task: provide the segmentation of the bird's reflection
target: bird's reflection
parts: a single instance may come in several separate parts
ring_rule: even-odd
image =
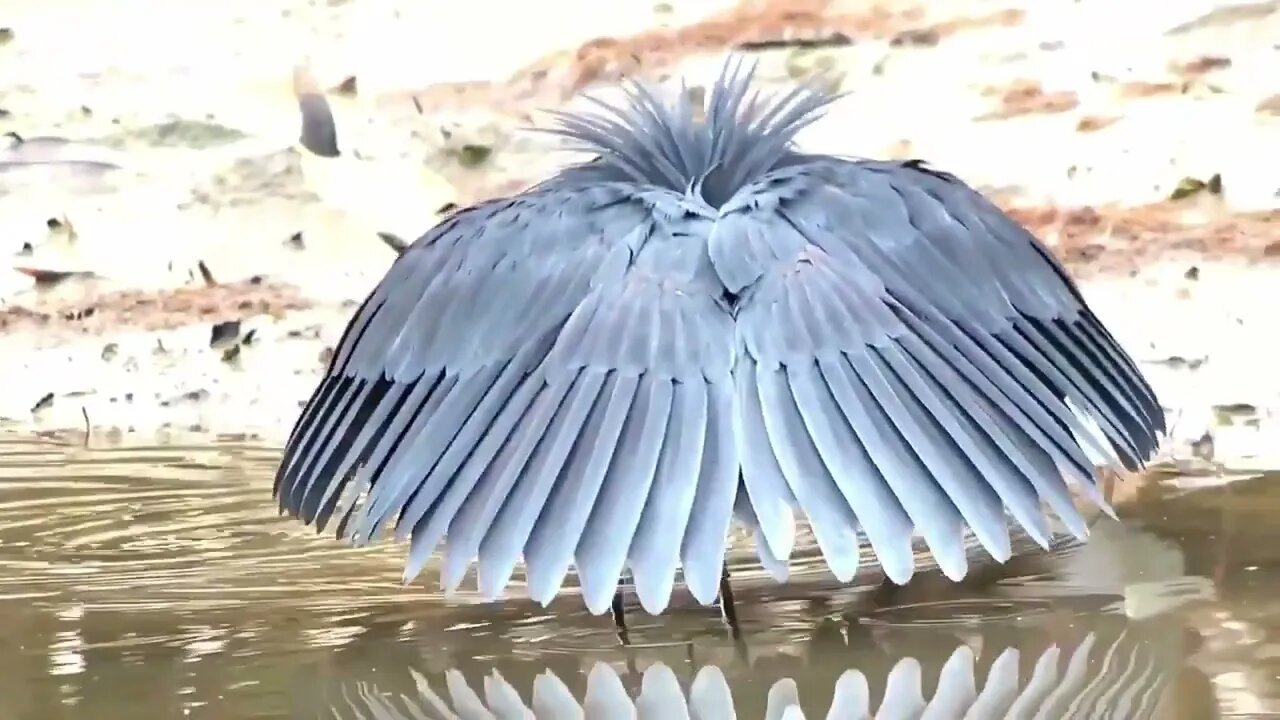
[[[326,689],[324,705],[314,716],[346,720],[633,718],[710,720],[742,717],[775,720],[869,718],[1156,718],[1189,650],[1179,621],[1163,616],[1136,621],[1098,607],[1067,610],[1044,604],[993,604],[958,621],[919,624],[826,617],[789,642],[755,643],[750,636],[740,647],[700,642],[620,649],[615,656],[567,652],[457,659],[444,669],[430,657],[358,679],[338,679]]]

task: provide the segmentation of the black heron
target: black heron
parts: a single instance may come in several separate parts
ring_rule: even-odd
[[[753,91],[753,70],[730,61],[698,114],[686,94],[668,100],[642,85],[631,86],[626,104],[595,114],[558,114],[559,132],[597,157],[561,170],[529,190],[462,208],[408,246],[351,319],[324,376],[289,437],[274,487],[281,509],[322,530],[336,520],[338,534],[364,544],[390,528],[409,544],[405,581],[418,575],[443,541],[442,585],[455,590],[474,563],[483,596],[500,598],[523,560],[530,598],[546,604],[575,568],[587,609],[599,615],[617,604],[619,579],[629,573],[642,606],[654,615],[667,609],[678,573],[697,601],[709,606],[727,589],[726,540],[734,519],[756,532],[761,561],[777,566],[793,552],[796,511],[808,521],[831,573],[847,583],[859,568],[859,548],[868,542],[889,581],[904,584],[914,573],[913,536],[922,536],[945,576],[959,581],[968,571],[963,536],[967,528],[997,562],[1011,556],[1010,521],[1046,548],[1051,537],[1045,506],[1079,539],[1088,532],[1070,487],[1111,513],[1092,473],[1097,463],[1137,470],[1157,451],[1165,414],[1141,372],[1089,307],[1065,269],[1034,236],[960,179],[916,161],[873,161],[799,152],[792,141],[833,99],[802,87],[766,100]]]

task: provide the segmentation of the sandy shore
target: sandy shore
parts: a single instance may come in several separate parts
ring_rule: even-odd
[[[536,109],[576,105],[579,90],[606,88],[625,73],[706,81],[727,50],[746,48],[761,58],[761,74],[773,82],[813,78],[849,94],[801,139],[806,148],[879,157],[921,157],[987,190],[1052,245],[1080,280],[1090,302],[1147,371],[1175,421],[1169,453],[1185,458],[1209,432],[1215,457],[1234,465],[1277,466],[1280,388],[1272,343],[1280,334],[1280,168],[1262,156],[1280,146],[1280,3],[1173,5],[1152,17],[1135,2],[1006,4],[975,0],[917,6],[908,3],[796,2],[630,4],[615,17],[596,18],[576,0],[543,3],[541,16],[569,18],[552,33],[497,34],[481,21],[493,2],[469,3],[466,16],[425,18],[408,3],[262,5],[238,1],[186,16],[155,0],[120,3],[68,1],[15,3],[0,22],[9,29],[0,53],[9,80],[0,90],[0,128],[27,136],[56,135],[104,146],[119,169],[93,190],[52,176],[0,172],[0,417],[7,424],[41,430],[93,428],[93,433],[190,431],[284,437],[348,318],[394,257],[365,220],[321,200],[303,178],[293,145],[297,118],[287,84],[294,63],[306,55],[328,87],[355,76],[356,94],[333,93],[342,139],[368,158],[428,165],[451,182],[464,202],[518,189],[564,160],[548,139],[518,129],[543,122]],[[162,15],[174,29],[154,47],[125,42],[129,27],[153,26]],[[22,269],[91,274],[39,289]]]

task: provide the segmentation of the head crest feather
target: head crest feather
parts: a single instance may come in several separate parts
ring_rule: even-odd
[[[555,113],[559,127],[550,131],[570,139],[577,148],[599,155],[596,161],[570,169],[574,174],[600,180],[626,181],[695,194],[714,206],[722,204],[741,187],[778,166],[792,155],[793,141],[798,132],[819,118],[822,112],[836,97],[801,85],[777,97],[762,98],[753,86],[756,66],[731,57],[710,91],[704,115],[700,118],[685,86],[675,100],[660,97],[659,91],[639,82],[628,83],[625,104],[615,106],[588,95],[599,113]]]

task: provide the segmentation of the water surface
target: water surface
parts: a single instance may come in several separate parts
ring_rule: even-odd
[[[278,450],[241,441],[182,446],[84,447],[82,439],[0,433],[0,718],[430,718],[430,694],[459,703],[459,679],[483,698],[495,672],[528,703],[536,678],[550,674],[580,701],[593,671],[637,694],[648,670],[688,690],[698,672],[711,665],[722,674],[740,718],[764,718],[768,693],[797,693],[808,718],[825,718],[838,680],[849,669],[862,673],[873,710],[888,696],[882,717],[919,717],[924,700],[951,693],[1031,694],[1047,717],[1210,717],[1280,712],[1280,476],[1189,478],[1156,473],[1122,511],[1123,524],[1099,518],[1090,543],[1019,556],[1003,567],[982,567],[959,587],[927,572],[902,589],[887,588],[871,573],[842,588],[815,571],[782,588],[759,576],[746,553],[732,563],[745,639],[734,643],[714,609],[700,608],[680,593],[670,614],[652,619],[631,604],[631,650],[620,648],[610,617],[590,617],[570,594],[545,609],[521,599],[498,605],[439,597],[431,573],[407,588],[399,583],[403,549],[391,544],[355,550],[277,516],[269,491]]]

